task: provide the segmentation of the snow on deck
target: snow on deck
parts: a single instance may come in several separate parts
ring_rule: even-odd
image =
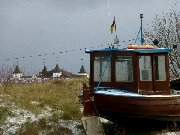
[[[131,97],[180,97],[180,95],[173,94],[169,95],[143,95],[136,93],[130,92],[126,90],[117,89],[107,88],[100,88],[97,90],[95,90],[95,94],[101,94],[114,96],[118,96]]]

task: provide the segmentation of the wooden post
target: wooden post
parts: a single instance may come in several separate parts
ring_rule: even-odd
[[[94,100],[91,92],[90,91],[89,87],[88,89],[86,85],[83,85],[83,107],[84,105],[83,114],[85,116],[95,116],[96,114],[96,112],[93,104]]]
[[[89,117],[82,117],[82,120],[81,118],[83,125],[83,126],[87,135],[105,135],[104,128],[103,130],[103,125],[102,124],[97,116],[91,116]]]

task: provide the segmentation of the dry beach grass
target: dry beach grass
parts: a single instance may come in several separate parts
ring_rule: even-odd
[[[75,125],[81,129],[81,125],[80,121],[79,121],[81,117],[80,106],[78,95],[80,94],[80,90],[82,86],[82,81],[86,81],[81,79],[68,79],[70,80],[65,80],[51,81],[47,83],[21,84],[10,84],[3,86],[3,84],[0,88],[0,125],[4,125],[0,129],[0,133],[4,133],[2,128],[12,116],[19,115],[24,115],[28,114],[28,116],[21,124],[14,132],[17,134],[38,134],[41,132],[48,134],[61,134],[58,132],[62,131],[62,134],[65,133],[69,135],[74,134],[72,133],[76,131],[71,131],[67,126],[67,121],[71,122],[69,123],[77,122]],[[21,111],[12,111],[19,109]],[[59,123],[65,123],[63,126]],[[75,128],[74,125],[71,125],[71,127]],[[33,114],[33,119],[32,117]]]
[[[80,105],[78,96],[79,96],[82,85],[83,82],[87,83],[88,81],[84,79],[72,79],[68,80],[51,81],[46,83],[22,84],[8,84],[0,86],[0,135],[8,135],[12,134],[21,135],[85,135],[82,126],[80,119],[82,115],[80,111]],[[158,131],[156,134],[156,131],[136,131],[129,129],[126,131],[122,128],[106,122],[103,126],[107,135],[112,135],[110,134],[119,135],[154,135],[175,135],[180,133],[178,132],[170,132],[170,129],[163,131]]]

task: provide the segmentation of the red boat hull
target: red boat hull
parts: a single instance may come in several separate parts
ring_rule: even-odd
[[[138,119],[142,118],[143,119],[162,120],[169,121],[180,121],[180,95],[175,95],[163,96],[159,95],[153,96],[123,96],[125,95],[119,96],[121,95],[116,96],[103,94],[96,94],[95,92],[94,97],[94,106],[95,110],[100,116],[111,120],[126,119],[133,118]]]

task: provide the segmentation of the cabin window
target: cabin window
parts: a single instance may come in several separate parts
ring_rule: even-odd
[[[108,82],[111,81],[111,60],[110,56],[106,57],[108,56],[104,57],[95,57],[94,62],[94,81]]]
[[[116,76],[116,81],[121,82],[132,82],[133,80],[133,66],[132,57],[130,56],[119,56],[116,58],[115,65],[115,70],[116,68],[115,72]]]
[[[152,70],[151,61],[151,57],[149,56],[140,56],[139,61],[140,75],[140,80],[143,81],[151,81],[152,79]]]
[[[165,56],[155,56],[154,58],[154,62],[156,71],[155,78],[157,80],[162,81],[166,80],[166,76],[165,61]]]

